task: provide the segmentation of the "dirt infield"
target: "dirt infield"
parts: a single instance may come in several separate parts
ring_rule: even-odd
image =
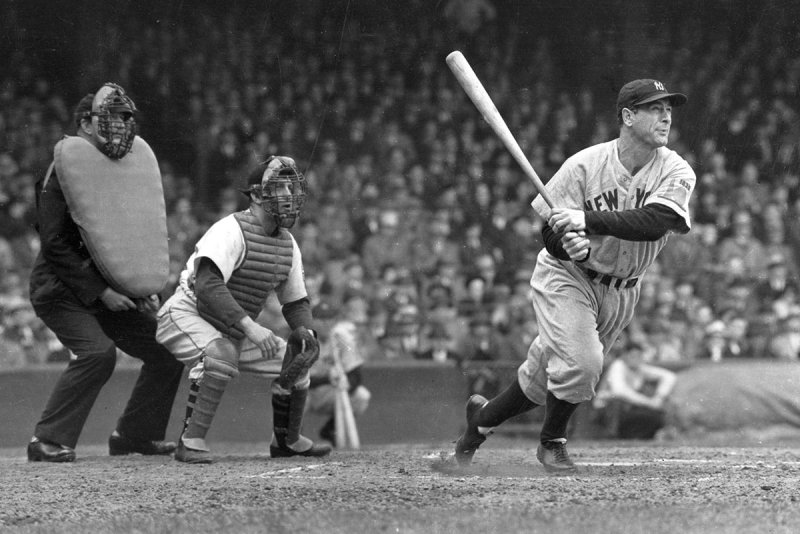
[[[479,452],[471,469],[441,468],[442,454],[450,451],[450,444],[371,448],[356,452],[335,451],[329,459],[269,460],[265,444],[213,444],[219,461],[207,466],[188,466],[164,457],[108,457],[102,447],[81,447],[75,464],[27,464],[21,449],[0,451],[0,532],[41,533],[76,532],[197,533],[201,532],[352,533],[623,532],[627,533],[720,532],[796,532],[800,519],[800,444],[738,448],[677,443],[574,442],[570,450],[581,469],[573,476],[548,476],[535,459],[533,441],[492,438]]]

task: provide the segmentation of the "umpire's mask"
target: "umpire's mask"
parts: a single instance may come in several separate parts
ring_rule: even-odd
[[[135,114],[137,110],[134,103],[125,93],[123,88],[113,83],[107,83],[98,90],[94,97],[91,115],[94,130],[99,149],[108,157],[112,159],[121,159],[130,151],[136,134]]]

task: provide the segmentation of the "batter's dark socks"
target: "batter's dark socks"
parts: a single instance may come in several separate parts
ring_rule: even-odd
[[[507,388],[487,403],[480,411],[477,417],[477,425],[483,427],[495,427],[507,420],[513,417],[531,410],[538,406],[525,396],[516,378]]]
[[[550,440],[566,438],[566,431],[570,418],[579,404],[574,404],[558,399],[549,390],[546,397],[545,416],[540,438],[543,443]]]

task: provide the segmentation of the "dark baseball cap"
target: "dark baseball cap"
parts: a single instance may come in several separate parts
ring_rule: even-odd
[[[239,191],[249,196],[253,186],[261,186],[264,175],[268,169],[296,168],[295,160],[286,156],[269,156],[264,162],[260,163],[250,171],[245,180],[243,187],[239,188]]]
[[[686,103],[688,99],[685,94],[668,92],[664,84],[658,80],[650,79],[638,79],[625,84],[619,91],[617,102],[617,110],[618,112],[625,108],[630,109],[637,106],[667,98],[673,106],[680,106]]]

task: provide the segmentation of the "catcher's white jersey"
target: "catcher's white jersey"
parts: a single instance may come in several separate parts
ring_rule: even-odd
[[[555,206],[574,209],[614,211],[638,208],[651,204],[660,204],[670,207],[685,220],[685,233],[690,230],[689,200],[696,183],[695,173],[686,161],[675,152],[665,147],[658,148],[653,158],[632,177],[619,160],[617,139],[585,149],[570,157],[545,186]],[[668,234],[658,240],[639,242],[621,240],[610,236],[589,236],[591,247],[590,258],[583,266],[620,278],[628,278],[641,276],[667,242]],[[538,196],[532,203],[532,207],[546,220],[550,217],[550,210],[542,197]]]
[[[221,219],[211,226],[198,242],[193,253],[187,261],[186,267],[181,274],[180,280],[181,286],[190,291],[194,277],[195,269],[200,258],[206,257],[212,260],[220,270],[226,284],[233,272],[243,263],[246,253],[246,244],[240,225],[232,214]],[[301,252],[294,237],[290,234],[293,246],[293,256],[292,265],[287,280],[274,289],[280,304],[296,301],[308,296],[304,280]]]

